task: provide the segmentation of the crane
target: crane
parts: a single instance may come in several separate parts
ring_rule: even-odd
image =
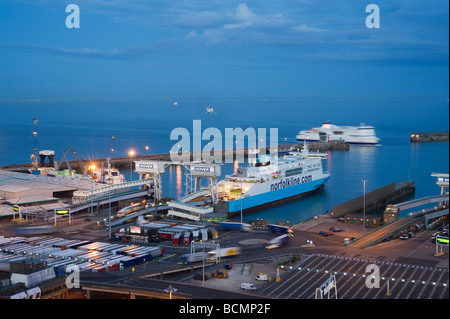
[[[69,151],[72,146],[73,145],[69,145],[69,146],[62,154],[62,155],[59,160],[55,161],[55,171],[59,171],[60,168],[63,161],[65,161],[66,165],[67,165],[67,169],[70,171],[72,169],[68,160],[67,159],[67,155]]]
[[[77,149],[73,149],[73,153],[74,153],[78,162],[79,163],[82,170],[82,174],[85,175],[87,175],[88,171],[87,167],[81,159],[77,151],[75,150]]]

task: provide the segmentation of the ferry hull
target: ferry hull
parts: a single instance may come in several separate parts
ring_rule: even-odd
[[[328,176],[317,180],[306,183],[280,189],[255,195],[241,199],[230,201],[228,204],[228,215],[230,216],[240,214],[241,210],[241,202],[242,204],[242,212],[248,212],[255,209],[290,201],[305,196],[314,191],[322,187],[328,179],[330,177]]]

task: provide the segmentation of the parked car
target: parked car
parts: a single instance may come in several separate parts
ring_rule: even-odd
[[[328,236],[328,233],[323,231],[320,231],[319,234],[323,236]]]
[[[414,233],[410,232],[407,234],[409,238],[411,238],[415,237]]]
[[[403,240],[406,240],[410,238],[407,234],[402,234],[399,238]]]

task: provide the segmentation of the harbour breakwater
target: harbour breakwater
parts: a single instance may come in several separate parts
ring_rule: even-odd
[[[171,161],[170,153],[166,153],[164,154],[140,155],[121,157],[115,157],[110,159],[111,165],[119,169],[129,169],[133,162],[138,160],[159,161]],[[332,141],[328,142],[316,142],[308,143],[308,149],[312,152],[324,152],[332,150],[349,150],[349,145],[343,141]],[[98,158],[96,159],[68,161],[70,168],[82,174],[84,167],[87,167],[93,164],[100,165],[106,162],[106,158]],[[220,152],[223,161],[227,158],[237,158],[238,154],[242,154],[246,158],[248,154],[248,148],[244,149],[237,149],[218,151],[211,150],[209,155],[213,156],[216,152]],[[284,144],[282,145],[278,145],[278,153],[286,153],[294,150],[301,151],[303,147],[303,144]],[[30,164],[13,164],[0,166],[0,169],[18,171],[31,169],[33,164],[29,163]],[[202,157],[202,152],[190,152],[190,161],[198,160]],[[61,170],[69,168],[66,162],[62,162],[60,166]],[[269,148],[267,148],[267,152],[269,152]]]
[[[449,141],[449,132],[437,132],[433,133],[412,133],[410,137],[410,142],[423,142],[444,141]]]

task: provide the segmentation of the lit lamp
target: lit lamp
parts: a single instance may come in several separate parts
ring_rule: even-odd
[[[91,175],[92,175],[94,170],[96,169],[96,165],[94,164],[91,165],[87,168],[91,171]]]
[[[96,168],[96,166],[97,165],[93,164],[88,167],[88,168],[91,172],[91,182],[90,187],[91,185],[90,196],[90,215],[93,216],[93,180],[94,182],[93,176],[93,172]],[[55,222],[56,224],[56,219]]]
[[[130,181],[132,181],[132,158],[136,153],[134,149],[131,149],[128,153],[128,154],[130,157]]]

